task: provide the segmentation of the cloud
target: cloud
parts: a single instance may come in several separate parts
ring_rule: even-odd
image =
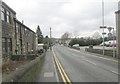
[[[89,36],[96,31],[100,31],[101,34],[101,30],[99,28],[100,25],[102,25],[102,9],[101,0],[28,0],[2,0],[4,1],[14,10],[15,10],[17,14],[17,18],[21,21],[24,20],[25,24],[33,30],[35,31],[37,27],[37,25],[40,25],[44,35],[49,35],[49,29],[51,26],[52,30],[52,36],[55,37],[61,37],[61,35],[65,32],[72,32],[77,34],[80,36]],[[105,2],[105,24],[109,26],[115,26],[115,16],[114,12],[118,10],[117,9],[118,0],[104,0]]]

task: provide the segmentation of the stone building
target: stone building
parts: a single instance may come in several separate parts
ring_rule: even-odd
[[[2,1],[0,0],[0,68],[2,65],[2,27],[1,14],[1,9]],[[0,69],[0,83],[3,81],[1,80],[2,78],[1,74],[2,76],[1,72],[2,74],[2,69]]]
[[[1,13],[2,27],[2,51],[3,57],[9,57],[13,52],[12,48],[13,49],[12,45],[14,44],[12,44],[13,38],[12,40],[13,36],[14,22],[14,18],[16,18],[16,12],[9,7],[8,5],[3,2],[2,1]]]
[[[16,12],[9,7],[6,3],[2,2],[1,13],[1,22],[2,26],[1,24],[2,28],[2,54],[3,58],[9,58],[9,56],[11,56],[13,54],[21,55],[22,54],[28,54],[32,52],[33,54],[35,51],[36,47],[35,43],[36,44],[35,36],[35,32],[33,31],[18,20],[16,18]]]
[[[117,57],[120,58],[120,1],[118,4],[118,11],[116,13],[116,24],[117,32],[116,30],[117,34]]]
[[[1,10],[0,11],[0,59],[2,56],[2,27],[1,14]],[[2,1],[0,0],[0,9],[1,9]]]
[[[16,44],[15,47],[15,51],[14,49],[15,53],[16,54],[20,54],[18,55],[22,54],[26,54],[33,53],[35,52],[36,44],[35,46],[36,42],[35,43],[36,39],[36,35],[34,31],[33,31],[22,23],[16,19],[14,19],[15,25],[15,27],[14,31],[15,29],[14,35],[15,33],[14,38],[15,38],[14,43]]]

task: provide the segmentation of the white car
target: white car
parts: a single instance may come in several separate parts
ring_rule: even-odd
[[[99,45],[102,46],[103,46],[104,43],[104,46],[109,45],[109,42],[107,41],[103,42]]]
[[[109,47],[114,47],[112,46],[116,47],[116,39],[115,41],[111,40],[110,42],[109,40]]]
[[[104,46],[108,47],[112,47],[114,45],[116,48],[116,39],[115,41],[111,40],[110,41],[106,41],[104,42]],[[99,45],[102,46],[103,46],[103,42]]]
[[[37,50],[39,53],[43,53],[44,51],[44,47],[43,49],[44,44],[38,44],[37,46]]]

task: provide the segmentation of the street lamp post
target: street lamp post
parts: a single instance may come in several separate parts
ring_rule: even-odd
[[[104,41],[104,36],[106,33],[105,34],[104,29],[107,27],[105,26],[104,25],[104,1],[102,0],[102,26],[99,27],[102,29],[103,29],[102,36],[103,34],[103,55],[104,57],[105,45],[104,46],[105,39]]]
[[[104,55],[105,51],[104,53],[105,49],[105,43],[104,36],[106,33],[105,34],[104,29],[107,27],[105,26],[100,26],[101,29],[103,29],[103,34],[102,32],[103,38],[103,57]]]

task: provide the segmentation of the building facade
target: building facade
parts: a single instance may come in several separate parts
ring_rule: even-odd
[[[15,30],[14,35],[15,33],[14,38],[14,43],[16,44],[15,47],[14,52],[15,50],[15,54],[20,54],[18,55],[23,54],[35,53],[36,44],[35,40],[36,42],[36,36],[35,32],[34,32],[29,28],[19,21],[15,19],[14,18],[15,26],[14,32]]]
[[[117,32],[116,30],[117,36],[117,57],[120,58],[120,1],[118,4],[118,11],[116,13],[116,26]]]
[[[35,32],[33,31],[22,23],[16,19],[16,12],[9,7],[6,3],[2,2],[1,13],[1,18],[2,34],[2,54],[3,58],[6,58],[12,55],[13,54],[21,55],[22,54],[28,54],[32,52],[33,54],[35,51],[36,46],[35,43]]]
[[[0,59],[1,61],[2,53],[2,24],[1,17],[1,13],[2,1],[0,0]]]
[[[2,27],[2,53],[4,58],[5,56],[5,58],[10,56],[13,52],[12,48],[13,50],[13,45],[12,47],[13,43],[12,45],[13,38],[12,40],[13,36],[14,22],[14,18],[16,18],[16,12],[11,9],[8,5],[3,2],[2,1],[1,13]]]

